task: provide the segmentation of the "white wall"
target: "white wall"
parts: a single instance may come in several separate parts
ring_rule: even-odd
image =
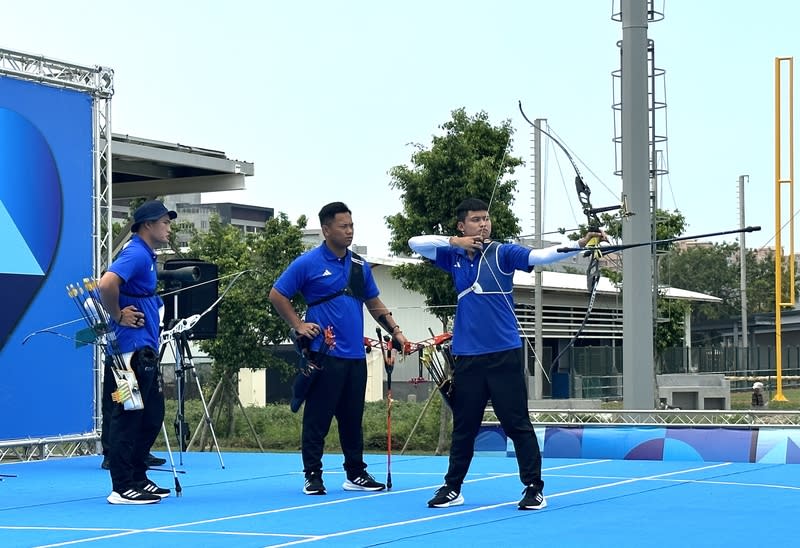
[[[399,324],[404,334],[409,341],[416,342],[422,341],[431,337],[429,329],[435,334],[440,334],[442,330],[441,322],[426,310],[424,298],[421,294],[409,292],[403,288],[400,281],[395,279],[391,275],[391,266],[371,263],[373,275],[380,291],[380,298],[388,308],[392,311],[394,320]],[[402,382],[419,376],[419,363],[416,355],[405,357],[398,357],[393,370],[392,380]],[[372,339],[376,339],[376,332],[377,322],[365,310],[364,335]],[[385,380],[385,373],[382,373],[381,379]],[[373,352],[379,359],[380,353]],[[384,371],[381,362],[380,371]]]
[[[384,367],[382,358],[379,352],[374,351],[367,354],[367,372],[368,376],[365,397],[365,401],[370,402],[383,400]]]
[[[264,407],[266,403],[267,391],[266,370],[244,368],[239,371],[238,382],[239,396],[242,404],[246,407],[251,406]],[[367,370],[368,376],[365,397],[365,401],[379,401],[383,398],[384,374],[384,368],[382,359],[379,352],[370,352],[367,356]]]
[[[239,398],[244,407],[253,406],[264,407],[266,404],[266,370],[262,369],[254,369],[244,368],[239,370],[238,381]]]

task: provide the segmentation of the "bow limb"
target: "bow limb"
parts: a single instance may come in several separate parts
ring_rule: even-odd
[[[575,187],[582,211],[587,220],[587,232],[600,232],[602,223],[598,216],[600,212],[621,209],[622,206],[612,206],[600,208],[594,208],[591,203],[591,190],[585,182],[576,162],[566,147],[550,133],[533,123],[527,116],[520,100],[518,106],[521,114],[526,122],[540,132],[547,136],[564,152],[575,172]],[[600,240],[598,236],[594,236],[587,241],[585,248],[589,248],[589,264],[587,268],[587,289],[589,293],[589,299],[586,313],[581,324],[575,334],[558,354],[552,363],[557,363],[559,359],[575,342],[582,332],[588,322],[595,300],[600,277],[599,262],[603,252],[599,246]]]
[[[54,335],[72,342],[76,343],[76,345],[88,345],[103,346],[103,345],[95,341],[84,340],[77,337],[69,336],[49,328],[38,330],[27,335],[23,340],[21,344],[24,345],[32,338],[37,335],[46,334]]]
[[[245,274],[254,271],[249,269],[238,272],[234,274],[219,278],[209,281],[214,281],[229,277],[233,278],[221,295],[202,312],[199,314],[195,314],[187,318],[177,320],[177,322],[168,329],[162,331],[160,338],[162,344],[170,339],[174,335],[191,329],[206,315],[211,312],[214,308],[218,306],[240,277]]]
[[[37,335],[46,333],[55,335],[72,340],[77,342],[77,340],[66,335],[60,333],[56,330],[57,328],[84,321],[84,318],[76,318],[78,319],[71,320],[53,325],[37,330],[26,335],[21,344],[23,345],[27,343],[31,338]]]
[[[566,147],[557,139],[551,134],[537,125],[529,119],[524,111],[520,100],[518,103],[519,110],[522,116],[527,123],[538,131],[549,137],[565,154],[572,166],[576,174],[575,186],[579,196],[583,193],[586,197],[586,201],[589,206],[589,197],[591,193],[588,186],[585,183],[576,162]],[[581,200],[582,206],[584,202]]]
[[[173,295],[199,287],[208,284],[216,282],[227,279],[232,277],[237,278],[242,274],[246,272],[252,272],[252,270],[244,270],[246,271],[237,272],[218,277],[195,284],[170,291],[160,292],[162,293],[157,294],[162,297],[162,298]],[[230,283],[232,284],[235,280]]]
[[[591,191],[589,186],[585,182],[577,163],[567,148],[557,139],[552,134],[538,126],[528,118],[523,109],[521,101],[519,101],[518,106],[521,114],[526,122],[531,126],[551,139],[563,152],[572,166],[576,175],[575,180],[575,187],[582,210],[587,219],[587,228],[590,232],[599,230],[602,224],[596,213],[621,209],[621,206],[609,206],[595,209],[591,203]]]
[[[621,209],[621,206],[611,206],[600,208],[594,208],[591,203],[591,189],[585,182],[576,161],[565,146],[550,133],[533,123],[527,116],[520,100],[518,106],[521,114],[526,122],[540,132],[547,136],[564,152],[575,172],[575,188],[582,211],[587,220],[587,232],[599,232],[602,225],[597,213]],[[599,261],[601,253],[593,253],[587,273],[587,287],[590,292],[599,279]],[[600,238],[593,237],[587,243],[587,247],[597,247]]]
[[[254,272],[252,269],[247,269],[231,275],[232,279],[226,288],[220,296],[205,310],[200,314],[198,320],[207,314],[217,306],[223,299],[226,295],[232,288],[239,278],[244,274]]]

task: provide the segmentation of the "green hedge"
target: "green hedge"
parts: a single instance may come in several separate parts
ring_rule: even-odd
[[[412,429],[423,411],[425,402],[394,401],[392,405],[392,451],[399,452],[408,439],[407,453],[434,453],[438,442],[441,398],[436,396],[425,412],[410,440]],[[292,413],[287,404],[271,404],[264,407],[246,407],[245,411],[256,432],[264,450],[274,452],[293,452],[301,450],[302,409],[297,413]],[[238,405],[232,412],[233,427],[230,427],[231,417],[212,409],[212,423],[221,449],[232,451],[259,451],[259,445]],[[385,452],[387,447],[387,405],[385,401],[366,403],[363,423],[365,452]],[[185,416],[192,434],[203,421],[202,403],[198,400],[188,400],[185,405]],[[168,399],[165,420],[173,449],[177,443],[174,425],[177,406],[175,401]],[[341,450],[339,442],[337,424],[334,418],[326,442],[326,451],[337,452]],[[165,449],[162,435],[156,442],[156,449]],[[192,446],[191,450],[199,450],[198,438]],[[205,448],[209,450],[210,438],[207,434]]]

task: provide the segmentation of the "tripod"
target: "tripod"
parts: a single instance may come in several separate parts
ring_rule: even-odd
[[[195,369],[189,344],[188,334],[193,326],[199,321],[200,316],[196,314],[188,318],[173,320],[170,328],[162,331],[160,338],[159,362],[161,362],[167,348],[171,350],[175,359],[175,366],[174,370],[176,386],[177,406],[176,416],[174,424],[179,446],[180,457],[180,464],[183,464],[183,453],[188,443],[189,435],[188,423],[185,419],[185,395],[186,371],[190,372],[194,378],[202,404],[204,413],[204,419],[211,433],[215,448],[219,458],[221,467],[225,467],[211,419],[198,376]]]

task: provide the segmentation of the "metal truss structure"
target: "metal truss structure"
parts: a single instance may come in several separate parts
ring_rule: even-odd
[[[100,66],[85,66],[0,48],[0,75],[50,86],[88,93],[93,97],[92,117],[93,131],[93,276],[97,277],[112,260],[112,163],[111,100],[114,91],[113,86],[114,74],[112,69]],[[95,350],[94,371],[95,386],[94,395],[94,431],[86,434],[48,439],[13,440],[0,443],[0,462],[7,456],[26,459],[96,453],[102,416],[100,412],[102,367],[99,348]]]
[[[800,427],[800,411],[740,410],[584,410],[533,409],[528,412],[534,425],[553,426],[594,425],[599,426],[684,426],[718,428],[722,426],[743,428],[758,427],[776,427],[787,428]],[[484,419],[490,423],[497,421],[496,415],[488,407]]]
[[[70,436],[62,436],[50,438],[12,440],[0,442],[0,463],[6,461],[11,462],[22,461],[45,460],[51,457],[67,457],[97,454],[98,435],[93,433]]]

